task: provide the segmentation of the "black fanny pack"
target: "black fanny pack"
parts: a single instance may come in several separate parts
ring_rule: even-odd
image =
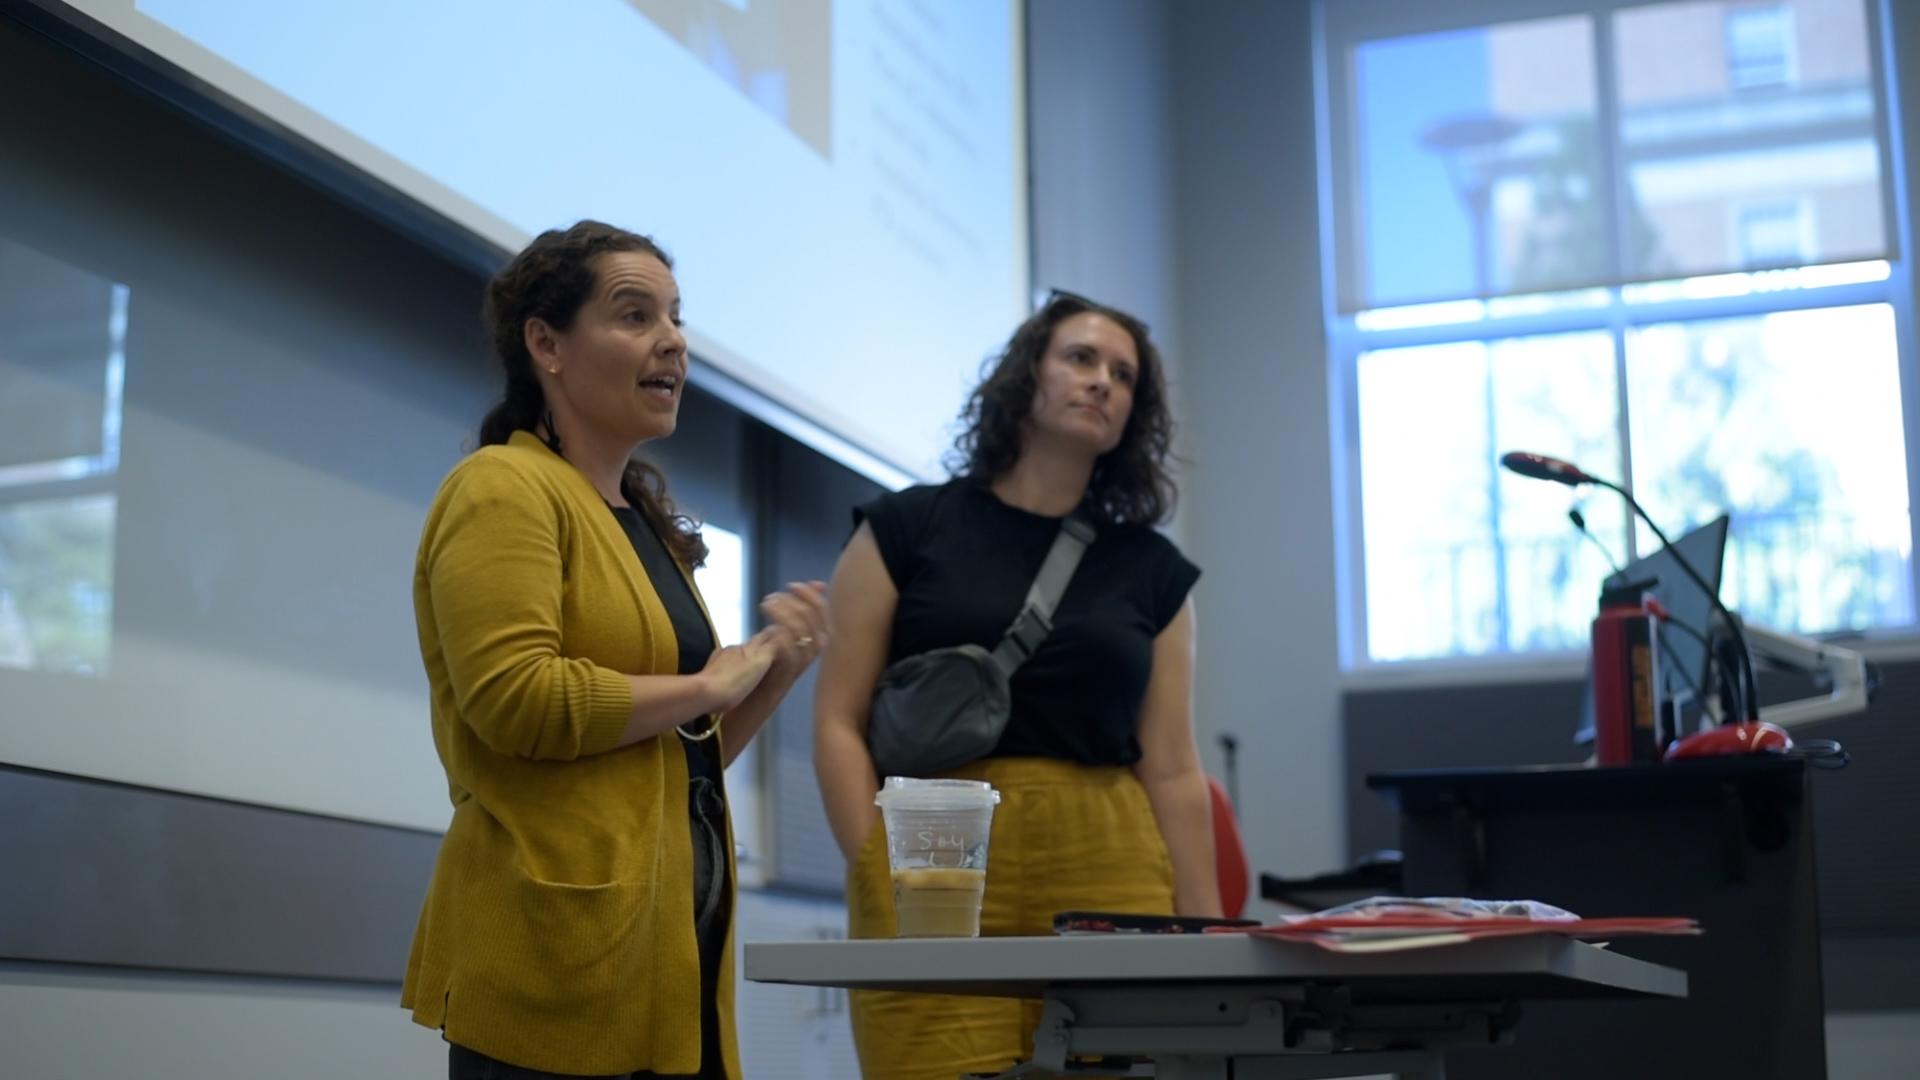
[[[924,777],[952,769],[992,753],[1010,717],[1010,678],[1051,633],[1053,614],[1096,530],[1077,514],[1064,520],[1021,609],[994,650],[971,644],[933,650],[905,658],[889,666],[879,678],[872,703],[867,738],[878,776]]]

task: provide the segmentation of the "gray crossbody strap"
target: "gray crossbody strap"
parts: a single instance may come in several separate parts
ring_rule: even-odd
[[[1032,656],[1052,630],[1052,616],[1069,584],[1086,549],[1096,537],[1096,529],[1077,513],[1062,520],[1059,531],[1028,593],[1023,608],[992,653],[995,665],[1008,677]]]

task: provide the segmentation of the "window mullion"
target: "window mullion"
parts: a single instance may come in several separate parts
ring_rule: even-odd
[[[1916,468],[1916,440],[1920,438],[1920,327],[1916,327],[1916,284],[1912,261],[1913,209],[1908,196],[1911,147],[1900,123],[1908,106],[1895,79],[1894,16],[1891,0],[1881,0],[1868,4],[1868,28],[1878,109],[1878,134],[1884,178],[1883,193],[1889,225],[1890,273],[1887,283],[1888,299],[1893,310],[1901,386],[1903,432],[1907,458],[1908,518],[1911,553],[1920,553],[1920,468]],[[1916,622],[1920,622],[1920,573],[1915,573],[1910,553],[1908,578]]]
[[[1350,327],[1336,330],[1330,335],[1334,379],[1338,380],[1340,409],[1332,432],[1338,450],[1335,492],[1338,520],[1345,522],[1344,566],[1337,569],[1336,590],[1344,596],[1342,608],[1349,620],[1343,643],[1347,651],[1346,662],[1349,666],[1371,660],[1365,534],[1358,367],[1362,346]]]
[[[1503,449],[1497,442],[1497,431],[1494,342],[1486,340],[1481,347],[1484,374],[1483,391],[1484,425],[1488,449],[1486,468],[1487,476],[1488,510],[1494,562],[1495,612],[1498,634],[1496,652],[1510,652],[1514,646],[1510,616],[1511,609],[1508,553],[1502,526],[1502,502],[1498,461]]]
[[[1427,326],[1374,330],[1353,330],[1361,351],[1400,347],[1554,335],[1602,329],[1611,323],[1606,309],[1596,306],[1571,311],[1509,316]]]
[[[1607,251],[1607,263],[1614,286],[1632,277],[1627,273],[1628,255],[1625,233],[1633,212],[1628,183],[1622,169],[1623,156],[1619,144],[1619,112],[1617,68],[1614,62],[1614,20],[1611,12],[1595,13],[1593,40],[1596,83],[1595,118],[1597,159],[1594,177],[1600,188],[1597,196],[1603,209],[1606,226],[1603,230]]]
[[[1618,283],[1630,279],[1629,260],[1637,261],[1637,253],[1631,252],[1627,232],[1635,213],[1631,189],[1623,167],[1624,157],[1620,145],[1618,70],[1615,60],[1615,21],[1612,11],[1596,12],[1593,40],[1595,52],[1597,180],[1608,225],[1605,231],[1608,264],[1615,284],[1609,290],[1609,332],[1614,354],[1616,412],[1619,482],[1630,490],[1633,486],[1633,456],[1624,305]],[[1636,526],[1628,513],[1624,531],[1625,557],[1629,562],[1638,557]]]
[[[1617,440],[1620,449],[1618,467],[1620,471],[1618,482],[1629,490],[1633,489],[1633,455],[1627,354],[1625,337],[1628,327],[1625,310],[1616,290],[1614,301],[1609,310],[1611,316],[1609,330],[1614,352],[1616,389]],[[1625,559],[1629,564],[1638,557],[1636,523],[1628,512],[1625,530]]]

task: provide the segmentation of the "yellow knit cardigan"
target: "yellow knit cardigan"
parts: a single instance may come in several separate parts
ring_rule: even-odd
[[[686,760],[675,734],[615,749],[634,702],[623,674],[676,673],[677,643],[669,617],[617,520],[584,475],[525,432],[468,456],[449,474],[430,509],[417,559],[413,601],[430,692],[433,733],[454,808],[415,937],[401,998],[417,1023],[442,1030],[450,1041],[513,1064],[562,1074],[697,1073],[701,1051],[700,976],[694,926]],[[725,1073],[737,1078],[730,927],[717,990]]]

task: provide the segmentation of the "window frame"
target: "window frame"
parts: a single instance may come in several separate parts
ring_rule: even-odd
[[[124,394],[131,288],[122,282],[110,282],[110,303],[107,351],[102,379],[101,442],[99,453],[0,466],[0,511],[46,502],[92,496],[105,496],[112,500],[118,512],[118,482],[124,410]],[[112,666],[112,601],[109,593],[108,608],[109,632],[106,651],[96,676],[105,676]]]
[[[1357,366],[1362,355],[1373,350],[1605,330],[1613,342],[1623,483],[1630,483],[1632,459],[1626,353],[1628,332],[1645,325],[1757,316],[1769,313],[1883,303],[1892,309],[1908,460],[1907,491],[1913,557],[1920,563],[1920,338],[1915,334],[1915,276],[1904,253],[1913,235],[1908,206],[1906,149],[1899,137],[1900,102],[1895,93],[1887,0],[1865,0],[1875,122],[1891,250],[1884,279],[1735,295],[1628,302],[1621,283],[1605,288],[1606,303],[1587,308],[1492,315],[1482,299],[1457,302],[1483,306],[1479,318],[1412,327],[1362,328],[1362,312],[1342,312],[1339,297],[1365,263],[1339,257],[1357,248],[1359,199],[1335,198],[1357,177],[1356,148],[1334,133],[1353,130],[1354,50],[1365,41],[1469,29],[1502,22],[1581,14],[1593,15],[1598,130],[1617,133],[1612,47],[1612,14],[1673,0],[1464,0],[1442,12],[1380,0],[1316,0],[1316,57],[1323,314],[1328,343],[1340,661],[1347,683],[1480,681],[1488,678],[1549,679],[1576,677],[1586,664],[1582,650],[1544,650],[1377,661],[1369,653]],[[1920,656],[1920,623],[1847,634],[1875,658]],[[1603,197],[1617,205],[1623,194],[1616,137],[1602,138],[1597,167]],[[1800,271],[1788,268],[1747,272],[1756,280]],[[1618,230],[1608,236],[1614,266],[1621,266]],[[1629,529],[1625,559],[1634,558],[1637,529]],[[1914,608],[1920,612],[1920,573],[1915,574]]]

